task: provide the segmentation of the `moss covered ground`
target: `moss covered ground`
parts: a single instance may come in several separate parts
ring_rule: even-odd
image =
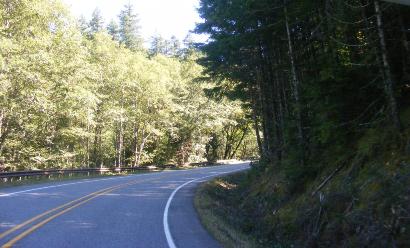
[[[227,247],[269,247],[410,247],[410,129],[405,127],[398,138],[390,128],[379,127],[365,131],[360,139],[354,141],[352,146],[332,159],[323,152],[323,159],[314,165],[308,165],[304,171],[315,170],[315,173],[298,175],[299,180],[294,180],[289,170],[264,163],[255,166],[248,172],[220,178],[206,184],[199,189],[197,196],[197,207],[205,226]],[[237,233],[238,240],[231,233]],[[403,120],[409,119],[402,116]],[[219,225],[214,223],[224,223]]]

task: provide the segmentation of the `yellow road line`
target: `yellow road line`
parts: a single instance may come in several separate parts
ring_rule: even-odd
[[[93,196],[92,197],[78,203],[62,211],[55,214],[35,225],[30,228],[17,236],[2,246],[2,248],[8,248],[12,247],[15,243],[19,241],[34,231],[38,229],[46,224],[52,220],[71,210],[76,208],[95,198],[99,197],[99,196],[104,194],[109,193],[117,189],[132,185],[132,184],[136,184],[138,182],[133,182],[124,185],[120,185],[113,188],[113,187],[110,188]]]
[[[107,188],[102,190],[101,190],[82,197],[52,209],[47,211],[32,218],[10,229],[5,232],[0,234],[0,239],[1,239],[10,234],[39,219],[49,214],[59,210],[70,205],[80,201],[88,197],[90,197],[94,195],[104,191],[108,189]]]
[[[0,240],[5,237],[14,232],[38,220],[47,215],[51,214],[55,212],[71,205],[76,204],[71,207],[66,209],[70,209],[69,210],[73,209],[73,206],[79,206],[88,201],[95,198],[101,194],[111,192],[122,187],[125,187],[136,183],[148,181],[150,180],[135,180],[133,181],[128,183],[110,187],[94,192],[90,194],[69,202],[57,207],[47,211],[32,218],[12,228],[3,233],[0,234]],[[9,246],[5,246],[11,242],[11,241],[2,246],[3,247],[7,247]],[[62,210],[63,214],[64,213],[68,211]],[[27,234],[23,236],[27,236],[29,233],[27,233]],[[30,233],[33,231],[36,229],[33,229]],[[156,180],[154,179],[149,179],[152,180]],[[58,216],[52,215],[55,216],[54,218]],[[46,223],[50,221],[51,219],[50,220],[46,222]],[[16,238],[20,236],[20,235],[16,237]]]

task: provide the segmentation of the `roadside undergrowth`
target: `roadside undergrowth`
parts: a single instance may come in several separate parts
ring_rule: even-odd
[[[246,214],[241,208],[237,208],[236,203],[241,201],[241,197],[243,188],[239,187],[244,181],[246,178],[246,173],[241,172],[224,178],[219,178],[209,182],[205,183],[198,188],[195,198],[195,206],[200,216],[202,222],[205,227],[223,246],[232,248],[237,247],[260,247],[255,239],[245,233],[239,226],[245,225],[243,215]]]
[[[196,206],[206,227],[227,247],[398,247],[410,247],[410,128],[405,128],[399,137],[393,136],[390,128],[378,127],[367,131],[340,155],[328,156],[324,150],[320,159],[310,161],[306,168],[317,173],[299,174],[296,181],[293,173],[287,169],[262,162],[248,172],[217,179],[204,185],[200,188],[196,197]]]

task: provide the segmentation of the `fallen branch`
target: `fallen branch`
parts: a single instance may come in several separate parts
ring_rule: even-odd
[[[341,170],[345,167],[347,163],[344,163],[340,166],[327,177],[316,189],[311,195],[312,197],[316,195],[318,191],[320,191],[334,176]]]

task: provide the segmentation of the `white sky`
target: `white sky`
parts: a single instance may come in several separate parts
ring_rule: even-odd
[[[190,30],[194,29],[196,22],[202,22],[196,10],[199,4],[199,0],[63,0],[71,9],[72,13],[77,17],[84,15],[88,21],[92,13],[97,6],[104,17],[105,24],[109,23],[112,18],[118,22],[118,15],[125,4],[131,3],[139,16],[142,35],[147,42],[154,34],[160,34],[165,38],[169,38],[174,35],[181,40],[183,40]],[[205,41],[207,37],[192,35],[196,41]]]

